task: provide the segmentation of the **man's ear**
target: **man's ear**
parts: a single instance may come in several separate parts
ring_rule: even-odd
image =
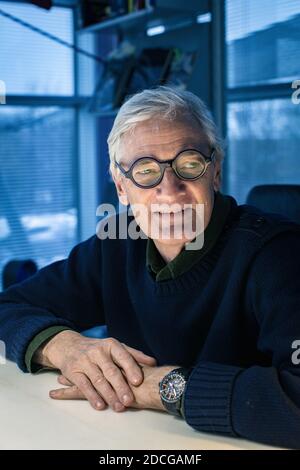
[[[217,160],[215,160],[214,165],[213,183],[214,191],[218,192],[221,188],[222,176],[221,169],[222,171],[221,163]]]
[[[129,204],[127,194],[126,188],[124,184],[123,178],[121,176],[114,173],[112,173],[112,178],[114,182],[118,196],[120,203],[126,206]]]

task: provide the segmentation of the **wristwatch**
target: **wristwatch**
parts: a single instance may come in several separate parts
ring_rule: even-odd
[[[172,370],[166,375],[163,378],[159,383],[159,393],[163,404],[167,411],[172,414],[178,416],[182,416],[181,409],[181,404],[187,381],[188,378],[191,372],[191,369],[185,368],[180,367]]]

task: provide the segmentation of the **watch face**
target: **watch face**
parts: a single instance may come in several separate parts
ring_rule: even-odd
[[[179,373],[175,372],[171,372],[161,381],[160,386],[160,394],[162,399],[170,403],[174,403],[180,398],[184,391],[186,382],[185,378]]]

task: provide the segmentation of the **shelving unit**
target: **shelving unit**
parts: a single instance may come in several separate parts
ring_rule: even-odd
[[[103,30],[111,30],[118,27],[127,28],[131,28],[140,27],[141,22],[145,21],[151,18],[154,14],[155,9],[151,7],[143,10],[141,10],[123,15],[110,19],[104,20],[94,25],[80,29],[79,31],[82,33],[91,32],[97,32]]]
[[[211,0],[156,0],[155,5],[147,8],[119,16],[101,20],[97,23],[77,30],[80,34],[89,37],[93,35],[99,44],[107,44],[113,37],[122,42],[128,41],[128,44],[132,44],[136,51],[137,58],[143,49],[177,50],[182,52],[182,56],[186,55],[185,70],[193,67],[192,71],[187,73],[185,82],[188,89],[202,97],[209,105],[211,100],[211,73],[209,56],[211,47],[210,40],[211,30],[209,24],[211,20]],[[114,118],[117,113],[120,103],[112,103],[112,107],[105,108],[106,99],[104,94],[104,98],[102,102],[103,108],[97,111],[96,106],[93,110],[98,117]],[[197,51],[196,62],[188,66],[188,55]],[[175,78],[171,75],[171,83],[174,78],[176,83],[180,83],[180,73],[175,72]],[[162,34],[150,34],[155,27],[161,27]],[[108,50],[104,47],[105,51],[103,55],[100,47],[98,54],[105,57]],[[124,60],[127,72],[130,66]],[[198,21],[201,16],[207,21]],[[123,56],[126,57],[126,49]]]
[[[134,12],[103,20],[96,24],[87,27],[81,28],[78,31],[82,33],[90,32],[111,31],[115,29],[130,30],[139,30],[149,23],[154,25],[163,22],[177,23],[179,27],[184,27],[191,24],[196,24],[196,17],[207,10],[205,3],[205,1],[199,2],[199,0],[188,0],[178,2],[170,0],[156,0],[156,7],[148,7],[142,10],[134,11]]]

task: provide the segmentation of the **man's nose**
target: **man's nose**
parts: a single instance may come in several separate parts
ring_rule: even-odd
[[[161,182],[156,188],[157,194],[165,197],[166,196],[174,197],[175,194],[177,198],[180,193],[184,194],[186,187],[186,183],[177,176],[172,168],[169,167],[165,169],[164,175]]]

